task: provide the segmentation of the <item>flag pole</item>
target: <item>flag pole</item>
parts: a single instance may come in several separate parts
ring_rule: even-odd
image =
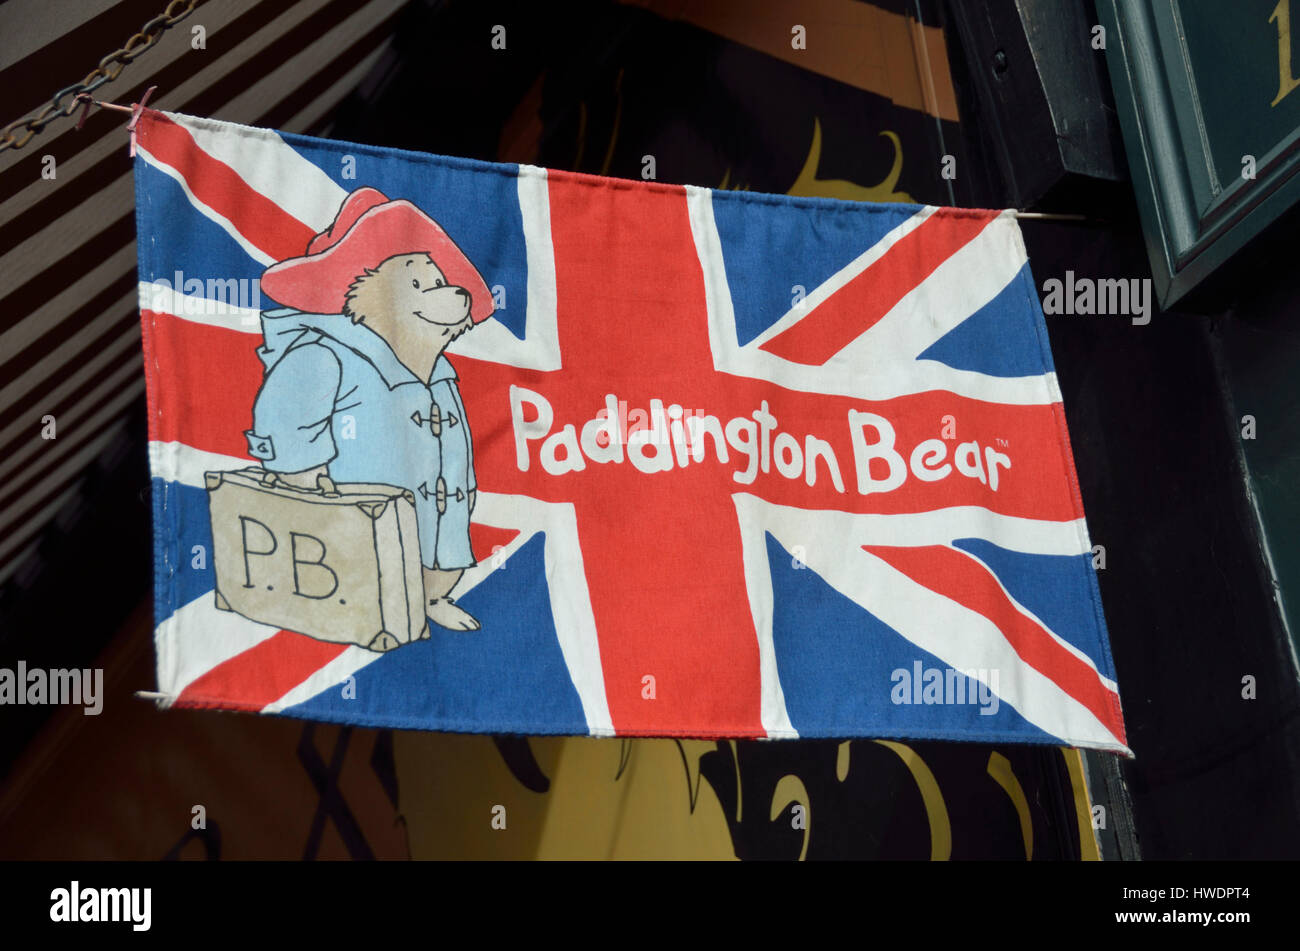
[[[169,707],[175,698],[170,695],[153,691],[138,690],[134,692],[133,696],[137,699],[146,700],[151,700],[160,705]]]
[[[1090,220],[1087,215],[1071,213],[1053,213],[1020,211],[1016,210],[1013,216],[1019,219],[1046,220],[1077,221],[1086,221]]]

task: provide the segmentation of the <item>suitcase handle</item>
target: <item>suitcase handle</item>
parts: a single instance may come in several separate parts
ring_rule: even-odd
[[[320,474],[317,478],[317,488],[313,489],[296,486],[280,478],[279,474],[265,469],[261,479],[262,484],[268,488],[278,486],[292,490],[321,495],[326,498],[337,498],[341,495],[332,479],[326,474]]]

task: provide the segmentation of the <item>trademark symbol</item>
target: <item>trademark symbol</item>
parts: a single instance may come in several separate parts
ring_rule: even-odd
[[[999,446],[1005,448],[1009,447],[1009,443],[1008,440],[999,437],[995,439],[998,445]]]

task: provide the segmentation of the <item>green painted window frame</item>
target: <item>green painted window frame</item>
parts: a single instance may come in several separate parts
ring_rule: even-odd
[[[1300,127],[1290,133],[1263,156],[1256,156],[1256,179],[1219,182],[1187,52],[1179,0],[1097,0],[1098,15],[1106,31],[1106,56],[1159,304],[1163,310],[1178,302],[1300,201]]]

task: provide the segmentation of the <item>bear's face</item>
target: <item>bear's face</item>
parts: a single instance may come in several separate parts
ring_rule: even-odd
[[[449,343],[472,326],[470,293],[463,288],[448,284],[446,277],[427,253],[411,253],[392,256],[356,278],[347,293],[345,311],[354,322],[363,323],[386,341],[400,361],[422,380],[427,380],[437,358]]]

